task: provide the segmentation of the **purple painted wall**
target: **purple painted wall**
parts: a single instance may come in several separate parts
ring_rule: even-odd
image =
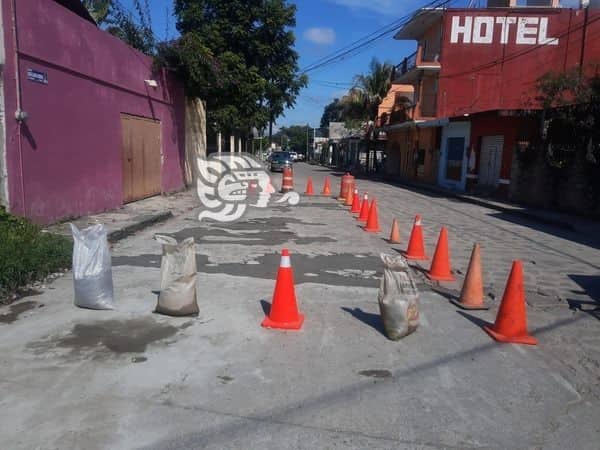
[[[14,117],[17,106],[12,19],[12,1],[2,1],[5,33],[6,64],[4,74],[6,113],[6,140],[10,211],[15,214],[24,215],[39,223],[49,223],[63,218],[97,212],[117,207],[122,204],[122,182],[121,113],[152,118],[161,121],[161,138],[163,158],[162,175],[162,192],[178,190],[184,186],[183,164],[185,151],[185,103],[183,89],[180,83],[164,73],[152,75],[152,60],[51,0],[17,0],[18,53],[22,101],[22,108],[30,116],[20,127]],[[48,85],[27,80],[28,68],[47,73]],[[146,86],[144,79],[156,79],[160,86],[154,89]]]

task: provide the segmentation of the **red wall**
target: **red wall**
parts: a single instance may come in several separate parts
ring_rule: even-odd
[[[182,85],[163,74],[152,74],[152,60],[50,0],[18,0],[17,7],[19,73],[22,96],[22,108],[30,116],[21,127],[13,117],[17,108],[14,54],[15,49],[11,26],[13,12],[9,1],[2,2],[3,8],[6,63],[4,78],[6,113],[6,140],[10,211],[45,224],[68,216],[77,216],[117,207],[122,204],[122,162],[120,113],[126,113],[160,120],[163,161],[161,178],[163,192],[172,191],[184,187],[183,173],[185,122],[185,104]],[[27,80],[28,68],[47,73],[48,84],[40,84]],[[144,79],[157,79],[160,88],[147,88]]]
[[[466,113],[503,109],[533,109],[538,107],[536,84],[537,79],[550,70],[562,70],[578,65],[580,61],[584,15],[584,10],[558,9],[461,9],[449,10],[444,14],[438,101],[438,116],[443,117],[461,116]],[[585,62],[600,61],[600,10],[589,10],[585,54]],[[471,42],[476,36],[480,42],[465,43],[463,34],[454,37],[458,42],[452,43],[453,17],[459,18],[459,25],[465,25],[467,16],[471,17],[472,23],[494,21],[493,34],[488,34],[487,26],[483,25],[476,34],[471,26]],[[509,26],[506,44],[501,43],[501,25],[495,22],[525,18],[539,23],[526,25],[530,32],[520,38],[521,43],[517,43],[517,23]],[[547,20],[547,37],[558,38],[558,45],[541,45],[545,33],[540,33],[541,19]]]

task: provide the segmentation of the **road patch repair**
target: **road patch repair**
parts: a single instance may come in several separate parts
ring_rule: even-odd
[[[584,359],[587,351],[600,343],[597,320],[585,313],[559,314],[526,307],[527,275],[502,266],[507,282],[507,299],[502,301],[502,285],[495,301],[487,297],[489,310],[463,311],[437,292],[446,290],[459,299],[463,277],[454,270],[452,229],[448,230],[448,267],[456,282],[428,280],[424,273],[432,269],[430,260],[410,262],[414,283],[419,289],[418,327],[397,341],[388,340],[377,299],[385,266],[380,257],[381,252],[398,259],[409,242],[393,245],[376,233],[363,232],[349,207],[313,192],[309,205],[249,209],[241,220],[229,224],[188,220],[194,212],[163,222],[115,244],[111,249],[115,311],[73,308],[73,277],[60,278],[33,300],[25,299],[17,310],[6,309],[6,320],[0,320],[2,364],[0,368],[0,431],[8,448],[331,448],[595,448],[598,441],[598,372],[594,372],[594,358]],[[175,317],[153,314],[161,284],[161,246],[153,237],[158,234],[180,241],[194,237],[197,286],[198,317]],[[521,338],[524,332],[539,339],[538,347],[498,343],[482,330],[485,325],[500,336]],[[268,329],[260,326],[267,316],[279,323],[299,315],[305,316],[297,330]],[[299,164],[293,181],[304,188],[308,174],[317,186],[325,185],[323,175]],[[292,286],[297,310],[273,311],[274,296],[288,302]],[[278,269],[286,271],[285,289],[278,294],[276,287]],[[377,187],[357,181],[352,185],[362,194]],[[376,192],[380,214],[386,214],[383,194]],[[402,204],[414,218],[420,203]],[[431,242],[413,246],[415,256]]]

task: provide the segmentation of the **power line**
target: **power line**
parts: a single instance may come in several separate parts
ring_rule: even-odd
[[[425,8],[439,8],[457,0],[434,0],[407,14],[385,26],[380,28],[369,34],[353,42],[310,64],[300,71],[306,73],[337,62],[348,57],[354,56],[378,40],[393,32],[410,21],[417,12]]]
[[[370,33],[350,43],[345,46],[338,49],[331,53],[308,65],[304,70],[310,70],[309,68],[322,62],[333,56],[350,48],[370,38],[375,35],[382,30],[394,27],[394,29],[400,25],[400,23],[409,15],[406,15]],[[429,3],[434,3],[440,0],[434,0]],[[426,8],[429,4],[422,6],[422,8]]]

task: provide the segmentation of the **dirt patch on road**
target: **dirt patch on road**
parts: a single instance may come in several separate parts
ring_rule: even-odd
[[[14,322],[18,319],[20,315],[28,311],[45,306],[42,304],[37,302],[31,301],[27,301],[23,302],[17,303],[11,305],[8,313],[0,314],[0,324],[9,324]]]
[[[294,242],[299,245],[305,245],[321,243],[336,242],[334,238],[323,236],[299,236],[289,228],[290,224],[306,227],[313,226],[326,226],[326,224],[320,223],[307,222],[290,217],[274,217],[266,219],[254,219],[228,224],[210,223],[203,226],[186,228],[170,235],[178,240],[182,240],[192,236],[197,243],[218,244],[237,244],[246,245],[279,246],[289,242]]]
[[[359,255],[347,253],[323,255],[314,256],[299,254],[292,254],[292,262],[296,284],[301,284],[307,282],[341,286],[372,287],[378,287],[381,276],[382,263],[379,257],[371,255]],[[251,261],[218,264],[210,263],[207,255],[196,254],[198,273],[219,274],[274,280],[281,257],[278,252],[260,256]],[[116,256],[112,258],[112,266],[160,267],[160,258],[153,254],[143,254],[135,256]]]
[[[59,336],[54,336],[29,344],[28,348],[38,354],[42,354],[52,351],[68,350],[65,356],[69,359],[74,358],[79,360],[83,356],[90,356],[94,359],[105,359],[115,356],[134,353],[143,354],[150,344],[158,344],[167,345],[172,342],[167,341],[189,326],[187,322],[179,327],[157,322],[152,318],[137,318],[124,320],[113,319],[75,325],[67,335]]]

